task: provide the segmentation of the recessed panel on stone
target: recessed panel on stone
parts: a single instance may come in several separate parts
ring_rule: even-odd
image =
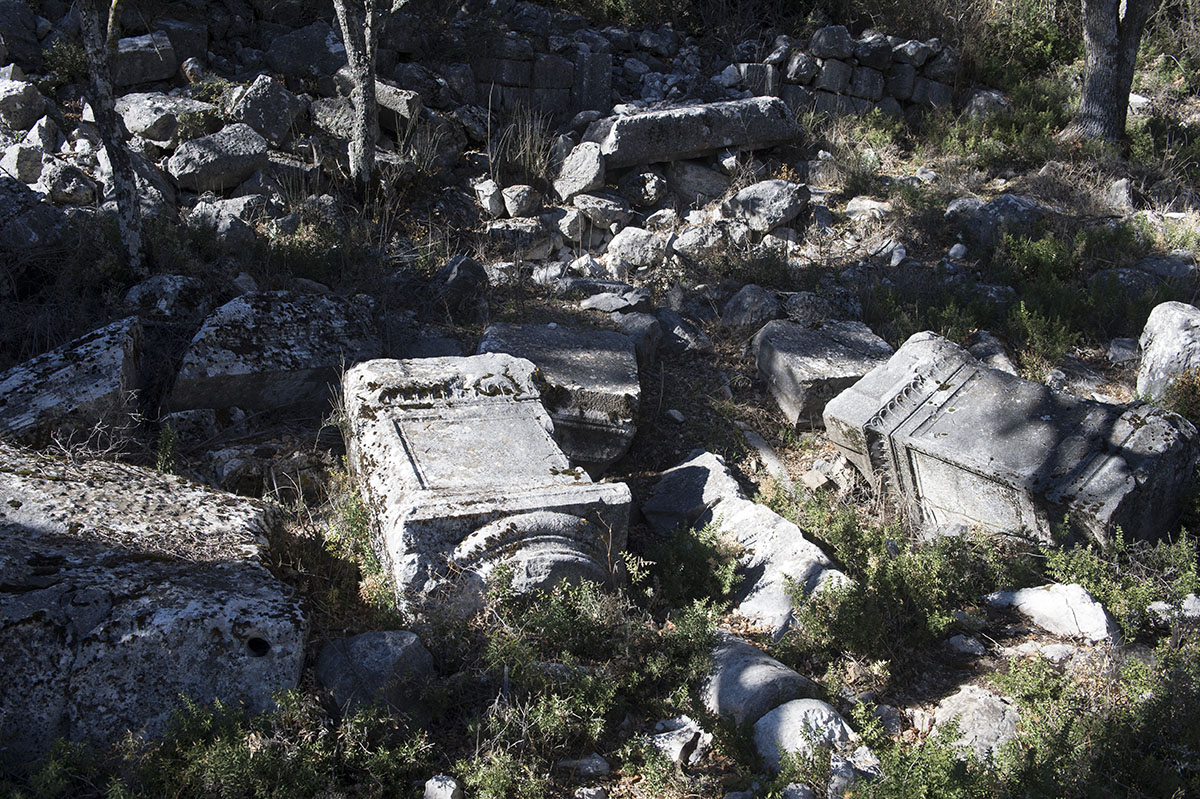
[[[542,399],[553,420],[555,440],[572,463],[595,473],[603,471],[627,451],[636,433],[636,422],[640,400],[640,386],[635,344],[629,336],[612,331],[580,329],[556,325],[526,325],[498,323],[489,326],[479,347],[480,352],[501,352],[532,361],[539,369],[539,379],[543,381]]]
[[[370,361],[350,369],[342,380],[349,430],[348,455],[372,518],[375,550],[395,581],[399,600],[408,605],[443,590],[453,596],[462,582],[473,585],[497,563],[506,561],[522,570],[516,581],[535,588],[564,574],[610,575],[610,557],[624,548],[630,496],[625,484],[594,484],[582,469],[573,468],[551,435],[553,427],[533,378],[537,368],[527,360],[500,354],[474,356]]]
[[[963,349],[929,332],[911,337],[888,362],[877,367],[825,406],[825,422],[830,438],[874,486],[933,526],[963,524],[1001,532],[1026,532],[1050,541],[1053,526],[1068,518],[1073,531],[1106,543],[1117,526],[1131,537],[1152,538],[1174,531],[1182,498],[1197,455],[1196,429],[1178,416],[1147,405],[1117,406],[1079,398],[983,365]]]

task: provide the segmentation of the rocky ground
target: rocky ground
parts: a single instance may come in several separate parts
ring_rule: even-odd
[[[1142,795],[1188,795],[1200,781],[1195,524],[1198,215],[1187,151],[1191,100],[1177,93],[1136,98],[1129,151],[1067,151],[1050,137],[1068,118],[1061,75],[1005,92],[973,84],[958,45],[823,25],[729,43],[664,26],[603,26],[527,3],[490,2],[486,11],[429,18],[391,11],[379,47],[377,179],[365,199],[348,183],[349,77],[333,16],[304,5],[178,4],[124,17],[112,67],[145,219],[146,267],[139,274],[118,255],[112,169],[85,98],[77,15],[64,4],[6,1],[0,16],[0,249],[5,254],[0,348],[0,664],[0,785],[16,795],[547,796],[1077,795],[1126,789]]]

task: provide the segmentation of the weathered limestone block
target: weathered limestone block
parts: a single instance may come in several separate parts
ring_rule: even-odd
[[[658,534],[665,535],[681,525],[691,526],[712,507],[727,498],[738,499],[743,497],[740,487],[729,471],[724,460],[720,455],[700,450],[692,451],[687,460],[664,472],[642,508],[643,515]]]
[[[305,102],[290,92],[281,84],[269,75],[260,75],[253,83],[242,91],[230,110],[229,118],[248,125],[274,145],[281,145],[290,138],[293,123],[306,108]]]
[[[444,357],[402,361],[378,360],[357,365],[345,374],[343,386],[349,430],[348,457],[372,520],[374,549],[395,583],[399,602],[414,607],[431,600],[475,601],[492,568],[503,563],[513,567],[513,586],[519,590],[547,587],[563,579],[607,580],[613,558],[624,548],[631,494],[624,484],[593,484],[584,472],[573,468],[550,434],[553,426],[535,383],[536,366],[525,359],[493,353],[468,357]]]
[[[605,164],[599,145],[593,142],[585,142],[574,147],[564,160],[558,174],[553,183],[554,190],[563,202],[569,202],[578,194],[604,188]]]
[[[561,326],[500,324],[488,326],[479,347],[480,353],[504,353],[531,361],[538,367],[543,384],[542,399],[553,421],[555,439],[573,465],[584,467],[594,474],[602,471],[627,452],[637,429],[636,424],[640,399],[640,383],[634,343],[627,335],[610,331],[575,329]]]
[[[730,719],[736,724],[753,723],[775,707],[795,699],[819,697],[821,690],[819,686],[743,639],[724,634],[712,650],[712,668],[701,688],[701,697],[705,707],[712,714]]]
[[[799,133],[794,118],[782,101],[773,97],[756,97],[748,99],[674,108],[598,120],[588,127],[584,140],[599,143],[608,168],[612,169],[650,163],[698,157],[730,148],[745,150],[760,149],[787,142]]]
[[[827,402],[892,355],[892,348],[860,321],[823,321],[813,325],[777,320],[767,323],[754,337],[753,344],[758,370],[790,425],[817,427],[822,423],[821,415]]]
[[[331,296],[277,291],[246,293],[221,306],[208,317],[186,351],[168,402],[172,410],[233,407],[268,410],[290,407],[319,411],[327,410],[331,387],[336,386],[341,369],[356,362],[378,357],[383,348],[372,318],[369,300],[346,300]]]
[[[255,171],[266,168],[269,164],[267,141],[246,123],[236,123],[227,126],[219,132],[183,143],[167,163],[167,170],[181,187],[202,191],[218,191],[236,186],[251,176]]]
[[[574,77],[570,93],[571,107],[577,110],[597,110],[607,113],[612,106],[612,53],[577,52],[574,57]]]
[[[770,179],[753,184],[740,190],[721,205],[722,216],[744,222],[753,230],[765,233],[794,219],[808,206],[809,192],[805,185],[777,179]]]
[[[780,706],[766,714],[754,724],[754,745],[771,772],[779,772],[784,753],[811,754],[816,746],[827,746],[835,750],[843,751],[859,740],[857,736],[837,710],[827,703],[817,699],[795,699]]]
[[[1096,601],[1082,585],[1053,583],[1039,587],[997,592],[987,597],[988,606],[1001,608],[1012,607],[1039,627],[1053,634],[1085,639],[1093,643],[1110,640],[1120,640],[1119,627],[1100,602]]]
[[[1018,733],[1019,712],[1017,707],[986,688],[968,684],[939,703],[934,713],[934,727],[956,721],[961,734],[955,745],[970,748],[975,756],[984,761],[998,755],[1005,744],[1016,737]]]
[[[275,516],[267,505],[196,486],[180,478],[136,467],[91,461],[73,464],[27,454],[0,443],[0,676],[0,736],[13,757],[42,755],[57,735],[106,747],[130,731],[151,736],[161,734],[182,693],[203,704],[217,699],[259,712],[273,707],[273,694],[296,686],[303,665],[306,623],[297,600],[259,561]]]
[[[1052,526],[1068,516],[1073,531],[1106,543],[1115,526],[1134,538],[1154,538],[1173,530],[1186,483],[1197,457],[1197,431],[1180,417],[1146,405],[1118,406],[1081,399],[982,365],[963,349],[929,332],[912,336],[888,362],[877,367],[827,405],[824,416],[829,437],[875,488],[937,528],[959,523],[997,531],[1025,531],[1050,541]]]
[[[116,100],[115,107],[129,132],[133,135],[158,143],[169,144],[181,138],[188,138],[212,132],[219,123],[218,109],[214,105],[184,97],[177,97],[158,92],[148,93],[130,93],[122,96]]]
[[[153,81],[167,80],[173,77],[179,65],[170,37],[165,32],[156,31],[151,34],[120,39],[112,69],[114,85],[118,87]]]
[[[0,373],[0,435],[31,441],[53,432],[66,439],[73,430],[84,431],[98,423],[119,429],[130,425],[137,408],[136,393],[141,385],[140,365],[143,328],[138,318],[131,315]]]
[[[1137,377],[1137,394],[1152,399],[1161,399],[1173,382],[1186,372],[1200,370],[1200,309],[1182,302],[1166,302],[1158,305],[1151,311],[1139,341],[1142,354]]]
[[[813,85],[817,89],[837,94],[845,93],[849,86],[855,69],[850,64],[834,59],[829,59],[824,61]]]
[[[0,79],[0,122],[15,131],[27,130],[46,113],[46,101],[33,83],[19,80]]]
[[[756,96],[778,96],[782,81],[782,71],[774,65],[755,63],[740,63],[735,65],[742,84]]]

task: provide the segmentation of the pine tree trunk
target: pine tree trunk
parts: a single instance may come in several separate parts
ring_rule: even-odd
[[[130,270],[136,275],[146,274],[142,260],[142,230],[139,199],[135,176],[122,125],[116,111],[110,69],[110,49],[107,45],[108,41],[116,42],[115,29],[111,31],[112,37],[102,32],[93,0],[82,0],[77,4],[80,15],[81,32],[88,68],[90,102],[102,142],[110,160],[118,210],[118,226]],[[114,0],[109,12],[112,17],[119,11],[119,0]]]
[[[363,0],[361,7],[349,5],[355,0],[334,0],[352,81],[350,98],[354,113],[353,135],[349,149],[350,174],[358,192],[365,197],[374,171],[375,141],[378,129],[378,113],[375,92],[375,73],[378,33],[381,17],[374,0]]]
[[[1140,41],[1147,19],[1159,0],[1125,0],[1125,16],[1121,16],[1121,0],[1083,0],[1083,30],[1085,49],[1085,72],[1080,107],[1076,117],[1066,134],[1066,138],[1082,138],[1116,142],[1124,135],[1128,104]]]

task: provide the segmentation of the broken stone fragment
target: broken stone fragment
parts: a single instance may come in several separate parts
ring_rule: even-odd
[[[1108,640],[1119,640],[1120,634],[1115,622],[1102,605],[1098,602],[1080,585],[1055,583],[1035,588],[1028,588],[1012,591],[1002,591],[987,596],[989,606],[1000,608],[1012,607],[1039,627],[1053,634],[1077,638],[1083,638],[1093,643]]]
[[[553,183],[554,190],[563,202],[570,202],[577,194],[603,189],[605,177],[605,161],[599,145],[593,142],[585,142],[574,147],[564,160],[558,174]]]
[[[171,713],[186,695],[201,705],[217,700],[258,713],[272,708],[274,694],[296,687],[303,663],[306,621],[290,589],[273,578],[261,562],[263,546],[278,518],[268,505],[200,487],[179,478],[125,464],[63,462],[0,445],[0,617],[0,732],[11,755],[39,756],[57,736],[106,748],[128,734],[152,736],[164,733]]]
[[[279,146],[290,138],[293,124],[306,108],[305,102],[290,92],[270,75],[261,75],[239,94],[230,111],[229,118],[248,125],[274,145]]]
[[[712,651],[712,668],[701,688],[701,696],[705,709],[714,715],[729,719],[738,725],[756,722],[769,711],[791,700],[802,698],[815,698],[822,692],[819,686],[743,639],[730,635],[723,635]]]
[[[364,297],[348,300],[333,296],[279,291],[246,293],[217,308],[205,321],[186,351],[167,404],[174,410],[235,407],[275,411],[288,407],[319,413],[329,410],[330,389],[337,384],[340,371],[348,365],[378,356],[383,348],[372,318],[372,305]]]
[[[769,321],[754,337],[753,346],[759,373],[789,424],[806,427],[818,427],[822,420],[821,415],[827,402],[891,356],[893,349],[861,322],[843,321],[827,321],[801,324],[783,320]]]
[[[213,132],[219,125],[218,109],[214,105],[185,97],[179,97],[158,92],[148,93],[130,93],[117,98],[115,107],[130,134],[170,147],[180,138],[188,138]]]
[[[150,34],[120,39],[117,44],[117,50],[112,64],[113,84],[118,87],[154,81],[167,80],[173,77],[179,65],[171,40],[167,34],[161,31],[156,31]]]
[[[960,735],[955,745],[969,748],[976,757],[982,760],[988,760],[998,755],[1003,745],[1016,737],[1018,732],[1019,713],[1016,707],[993,692],[975,685],[964,685],[960,690],[941,701],[934,712],[934,726],[943,726],[952,721],[957,721]]]
[[[772,179],[754,184],[741,190],[722,204],[721,211],[726,218],[742,221],[753,230],[765,233],[789,222],[800,214],[807,206],[810,192],[804,185],[776,179]]]
[[[167,170],[180,187],[200,191],[219,191],[237,186],[257,171],[268,167],[267,141],[246,123],[234,123],[216,133],[186,142],[178,148],[167,164]]]
[[[1052,541],[1052,526],[1068,517],[1072,531],[1106,544],[1117,526],[1129,537],[1153,539],[1174,529],[1186,483],[1197,457],[1196,428],[1178,416],[1147,405],[1117,406],[1078,398],[985,366],[961,348],[930,332],[912,336],[892,357],[828,403],[824,416],[829,437],[876,490],[932,527],[962,524],[999,532],[1024,532]]]
[[[1136,388],[1138,395],[1154,400],[1161,399],[1173,383],[1181,376],[1190,371],[1194,377],[1200,377],[1197,372],[1200,367],[1200,309],[1182,302],[1168,302],[1157,305],[1150,313],[1139,341],[1142,357],[1138,371]]]
[[[491,353],[469,357],[449,357],[402,361],[375,360],[352,367],[342,379],[348,430],[348,460],[371,518],[373,548],[396,587],[397,598],[403,607],[424,607],[428,602],[466,611],[477,606],[489,576],[497,566],[507,566],[514,589],[548,588],[562,580],[608,580],[614,557],[624,549],[631,493],[624,484],[593,484],[585,473],[572,467],[549,433],[553,428],[535,382],[536,367],[529,360]]]
[[[108,325],[14,367],[0,374],[0,434],[20,440],[36,441],[52,433],[64,440],[70,440],[75,433],[87,438],[93,428],[106,428],[114,434],[132,426],[137,408],[137,394],[142,382],[140,371],[142,336],[142,326],[137,317],[131,316]]]
[[[636,424],[641,393],[635,347],[629,336],[611,331],[576,329],[563,326],[500,324],[488,326],[479,347],[480,352],[504,353],[533,362],[539,369],[542,399],[553,421],[555,439],[573,465],[584,467],[594,474],[601,473],[627,451],[637,430]]]
[[[776,773],[780,770],[784,753],[798,754],[803,757],[812,754],[815,747],[826,746],[838,751],[851,747],[858,737],[838,712],[829,704],[817,699],[795,699],[768,712],[754,724],[754,745],[770,771]]]

